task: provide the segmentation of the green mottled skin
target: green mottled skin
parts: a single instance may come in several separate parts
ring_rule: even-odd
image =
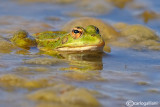
[[[98,46],[98,47],[103,49],[104,43],[104,42],[101,36],[97,30],[95,26],[90,25],[84,29],[85,28],[79,27],[80,28],[81,28],[83,32],[81,36],[77,39],[76,39],[72,37],[72,33],[70,33],[62,31],[48,31],[40,33],[33,34],[32,37],[27,36],[28,34],[24,31],[23,30],[19,31],[16,33],[14,35],[11,39],[12,42],[16,45],[20,47],[28,47],[37,46],[39,49],[44,50],[59,50],[57,49],[67,47],[67,49],[74,48],[84,47],[91,46]],[[65,51],[67,51],[66,49]]]
[[[34,38],[30,37],[29,37],[27,32],[23,30],[19,30],[19,32],[18,30],[10,40],[12,42],[16,45],[22,48],[26,48],[27,49],[31,47],[36,46],[36,40]]]

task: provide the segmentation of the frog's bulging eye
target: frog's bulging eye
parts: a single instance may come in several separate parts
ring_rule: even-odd
[[[79,31],[77,30],[72,31],[76,34],[77,33],[79,33]]]
[[[97,33],[99,33],[99,30],[96,26],[95,28]]]
[[[95,26],[94,25],[90,25],[88,26],[87,26],[85,30],[87,30],[85,31],[91,33],[95,34],[95,33],[99,34],[100,33],[99,29]]]
[[[80,38],[83,32],[82,28],[78,27],[75,27],[72,31],[72,36],[75,40],[76,39]]]

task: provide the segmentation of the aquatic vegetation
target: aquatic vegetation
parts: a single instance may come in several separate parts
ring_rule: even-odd
[[[138,0],[132,0],[132,2],[128,3],[127,3],[126,7],[130,9],[137,10],[138,11],[139,10],[146,9],[148,7],[148,3],[146,2],[144,2],[140,0],[136,1]]]
[[[135,1],[133,0],[105,0],[111,2],[113,5],[119,8],[123,8],[129,3]]]
[[[121,22],[117,23],[116,23],[112,26],[115,28],[119,31],[121,31],[127,27],[128,26],[130,26],[126,23]]]
[[[156,50],[160,50],[159,46],[160,46],[159,40],[160,40],[156,33],[154,33],[156,32],[147,27],[140,25],[132,25],[120,24],[118,25],[117,23],[116,28],[119,29],[121,36],[118,41],[113,42],[109,42],[113,45],[123,47],[130,47],[136,49],[147,49]]]
[[[140,85],[144,86],[147,85],[151,84],[145,81],[138,81],[137,84]]]
[[[4,74],[6,75],[1,75],[0,78],[0,85],[7,88],[23,88],[30,89],[41,88],[49,86],[52,86],[56,84],[48,81],[50,80],[44,78],[44,79],[42,78],[34,80],[34,79],[31,80],[24,77],[18,76],[19,75],[9,74]]]
[[[76,89],[71,91],[65,92],[66,93],[62,94],[61,99],[62,102],[67,103],[75,104],[76,106],[76,104],[79,105],[84,105],[85,106],[86,105],[94,107],[97,107],[101,105],[99,103],[92,94],[87,90],[83,88],[78,88]]]
[[[136,42],[140,42],[146,40],[159,40],[159,38],[154,31],[147,27],[140,25],[130,25],[132,26],[127,26],[125,29],[120,32],[122,36],[128,36],[128,40],[131,41]]]
[[[60,21],[61,19],[62,18],[51,16],[47,17],[44,19],[51,21]]]
[[[30,53],[30,51],[26,49],[22,49],[18,50],[15,52],[16,54],[29,55]]]
[[[59,64],[63,62],[64,61],[59,59],[53,58],[49,58],[43,57],[45,58],[36,58],[24,60],[25,65],[26,64],[30,64],[41,65],[52,65]]]
[[[145,10],[147,11],[143,11],[139,16],[141,18],[142,18],[145,23],[147,23],[151,20],[159,19],[160,18],[160,14],[157,13],[153,11],[151,11]]]
[[[8,41],[3,39],[0,39],[0,53],[8,53],[13,52],[11,51],[17,48],[17,47]]]
[[[0,78],[0,84],[3,86],[14,86],[17,87],[15,86],[19,87],[27,80],[22,77],[12,74],[5,74],[7,75],[2,75]]]
[[[33,71],[40,72],[44,72],[49,71],[49,69],[45,67],[31,67],[19,66],[20,67],[16,67],[14,70],[14,71],[21,72],[28,72]]]
[[[96,98],[94,96],[92,92],[92,91],[82,88],[77,88],[71,85],[63,84],[58,84],[60,85],[56,85],[52,87],[46,88],[36,91],[33,93],[27,95],[27,97],[31,100],[36,101],[43,102],[45,101],[46,103],[53,102],[64,105],[72,105],[70,106],[74,105],[79,107],[83,106],[84,107],[88,107],[90,106],[95,107],[99,107],[100,105]]]
[[[47,103],[43,102],[39,102],[36,107],[83,107],[78,105],[65,104],[61,104],[53,102],[49,102]]]
[[[150,88],[152,89],[148,89],[147,92],[152,93],[158,93],[159,95],[160,91],[160,90],[155,88]]]
[[[99,72],[89,71],[91,72],[68,72],[63,74],[64,76],[69,78],[70,79],[76,80],[79,81],[107,81],[107,79],[106,79],[102,77],[101,77]]]

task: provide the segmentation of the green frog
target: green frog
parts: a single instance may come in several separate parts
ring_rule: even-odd
[[[47,31],[39,33],[34,34],[31,36],[25,31],[23,30],[17,31],[10,40],[12,42],[17,46],[20,47],[28,49],[28,48],[37,46],[40,50],[47,51],[47,52],[50,51],[75,52],[94,51],[99,52],[103,52],[103,48],[105,44],[105,43],[101,36],[98,28],[92,25],[90,25],[85,28],[78,26],[74,28],[73,29],[70,33],[63,31]]]

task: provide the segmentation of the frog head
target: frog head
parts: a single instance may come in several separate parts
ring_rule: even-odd
[[[92,25],[90,25],[85,28],[78,26],[72,29],[72,31],[70,33],[63,37],[61,41],[62,43],[57,49],[57,50],[62,51],[89,51],[87,50],[92,51],[103,51],[103,46],[104,48],[105,43],[100,34],[100,32],[98,28]]]

